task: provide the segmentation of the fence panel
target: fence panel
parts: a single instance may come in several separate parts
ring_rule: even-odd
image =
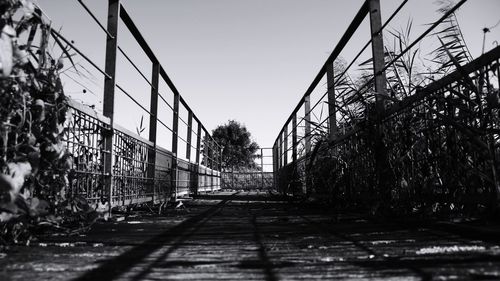
[[[265,190],[274,191],[274,173],[272,172],[223,172],[221,178],[221,189],[244,190]]]

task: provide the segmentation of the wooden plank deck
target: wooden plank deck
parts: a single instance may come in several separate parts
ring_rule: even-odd
[[[161,216],[149,214],[128,217],[123,222],[101,223],[86,235],[73,237],[46,237],[28,247],[16,245],[0,256],[0,280],[253,280],[269,280],[398,279],[415,280],[448,279],[500,279],[500,247],[498,243],[467,238],[432,228],[373,222],[353,215],[341,215],[338,220],[323,209],[294,205],[283,201],[257,200],[259,194],[250,194],[252,201],[222,193],[224,200],[212,200],[208,197],[185,202],[188,211],[181,211]]]

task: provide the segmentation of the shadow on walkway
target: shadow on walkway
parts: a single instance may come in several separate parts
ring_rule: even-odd
[[[97,268],[86,273],[75,280],[81,281],[88,280],[113,280],[130,270],[133,266],[143,262],[146,257],[165,246],[166,244],[173,243],[166,252],[159,257],[149,266],[143,270],[131,280],[138,280],[147,275],[147,271],[158,263],[179,247],[183,240],[188,237],[187,230],[191,233],[201,226],[202,222],[207,220],[215,214],[227,202],[231,200],[235,194],[229,196],[225,196],[224,200],[204,212],[190,218],[184,221],[178,225],[146,241],[140,245],[136,246],[117,257],[105,262]]]

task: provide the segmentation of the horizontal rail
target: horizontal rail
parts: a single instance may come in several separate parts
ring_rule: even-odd
[[[289,123],[291,121],[292,117],[301,107],[304,101],[305,97],[310,95],[326,73],[327,65],[333,62],[338,56],[347,44],[356,31],[359,27],[369,11],[369,0],[365,0],[364,2],[347,29],[336,46],[323,65],[316,76],[313,81],[304,94],[290,116],[286,121],[285,124]],[[281,132],[283,131],[285,126],[282,127]],[[277,141],[279,137],[275,140]]]
[[[65,139],[68,148],[75,159],[74,168],[68,192],[79,194],[95,203],[108,197],[112,206],[145,202],[158,202],[169,200],[170,196],[195,192],[190,188],[195,187],[201,190],[218,190],[220,186],[220,146],[214,139],[180,94],[125,8],[118,0],[108,0],[108,29],[103,25],[83,0],[77,0],[82,7],[106,34],[106,72],[102,69],[80,49],[56,30],[50,29],[51,40],[55,40],[61,47],[68,46],[105,77],[104,106],[106,116],[69,98],[69,102],[74,118],[66,124]],[[114,101],[115,89],[119,90],[136,105],[150,116],[150,127],[155,126],[154,131],[147,139],[115,123],[114,112]],[[136,99],[121,85],[115,82],[116,74],[122,70],[116,68],[116,54],[120,52],[139,74],[147,83],[151,90],[150,108],[145,107],[141,99]],[[127,28],[153,65],[152,79],[149,79],[122,47],[117,44],[118,27],[120,20]],[[196,163],[182,160],[178,151],[174,153],[156,144],[156,131],[156,124],[160,124],[172,132],[176,140],[186,143],[187,149],[196,151]],[[157,116],[157,102],[159,98],[173,111],[173,116],[187,126],[189,136],[195,136],[195,140],[191,142],[169,125]],[[178,105],[174,106],[168,102],[166,96],[159,94],[158,83],[159,79],[163,79],[174,96],[179,96],[178,100],[196,123],[186,122],[175,109]],[[198,127],[203,130],[204,138],[194,129]],[[73,82],[87,88],[76,80]],[[34,53],[29,50],[35,58],[38,59]]]
[[[109,32],[97,18],[94,14],[83,1],[84,0],[77,0],[81,5],[93,19],[98,25],[101,29],[101,30],[107,34],[108,38],[114,39],[115,37],[110,34]]]
[[[68,45],[83,58],[88,62],[97,70],[102,74],[108,79],[111,79],[111,76],[108,74],[98,66],[72,43],[69,41],[63,36],[58,32],[53,29],[51,29],[51,34],[56,38],[58,38],[56,40],[60,39],[62,40]]]

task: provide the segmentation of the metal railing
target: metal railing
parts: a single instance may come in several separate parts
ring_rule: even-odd
[[[274,186],[274,173],[272,172],[256,171],[258,172],[222,172],[221,181],[221,189],[238,190],[250,190],[271,191],[269,192],[275,191]]]
[[[221,189],[240,190],[266,190],[270,192],[275,192],[275,185],[274,172],[272,172],[273,162],[272,148],[260,148],[259,151],[258,158],[254,160],[256,168],[245,171],[223,171],[221,174]]]
[[[395,70],[397,61],[415,47],[467,1],[462,0],[447,10],[416,39],[388,57],[382,38],[382,31],[408,1],[403,1],[385,23],[381,21],[379,0],[366,0],[314,80],[282,128],[273,146],[275,183],[281,193],[321,196],[339,206],[350,207],[370,208],[377,204],[389,204],[409,211],[428,208],[446,208],[452,211],[478,211],[482,208],[498,206],[500,191],[498,178],[499,134],[499,68],[500,48],[496,48],[477,59],[464,65],[452,63],[456,70],[441,77],[438,81],[417,87],[408,95],[398,99],[399,89],[391,88],[392,84],[386,77],[386,72]],[[371,27],[371,38],[350,64],[340,71],[333,66],[345,46],[367,16]],[[350,78],[347,72],[369,45],[373,48],[370,60],[372,75],[347,96],[344,81]],[[324,102],[328,108],[327,118],[316,122],[310,121],[313,110]],[[311,95],[325,77],[328,90],[316,101],[311,101]],[[349,114],[356,105],[360,114]],[[297,132],[300,127],[305,131],[301,137]],[[304,109],[303,118],[298,117]]]
[[[119,0],[108,0],[107,28],[103,25],[82,0],[77,1],[106,35],[105,70],[101,68],[73,43],[54,29],[49,29],[52,38],[76,53],[83,60],[92,66],[104,78],[103,115],[98,112],[71,99],[69,101],[73,117],[66,123],[65,138],[68,149],[74,157],[74,168],[70,174],[69,194],[83,196],[91,202],[109,201],[111,206],[124,205],[145,202],[160,202],[175,197],[220,189],[220,155],[221,149],[178,91],[126,10]],[[120,126],[115,117],[115,93],[117,89],[149,116],[149,135],[146,139]],[[117,67],[117,53],[122,54],[127,61],[150,87],[150,106],[147,108],[121,85],[117,84],[115,77],[120,71]],[[119,26],[124,25],[151,62],[152,76],[149,80],[127,53],[118,44]],[[161,148],[156,142],[159,129],[165,129],[172,133],[171,149]],[[172,123],[168,124],[158,116],[158,103],[165,103],[172,115]],[[166,96],[159,92],[159,84],[162,79],[173,94],[173,105],[168,102]],[[179,141],[186,143],[185,157],[179,157]],[[186,125],[187,136],[180,136],[179,131],[180,125]],[[188,112],[187,121],[180,117],[181,106]]]

